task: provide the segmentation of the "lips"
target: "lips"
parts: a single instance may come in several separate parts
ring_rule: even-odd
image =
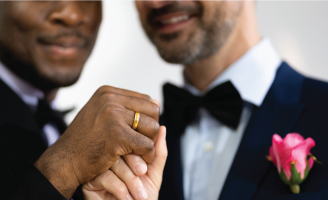
[[[181,31],[188,27],[191,23],[201,16],[203,11],[201,4],[197,2],[177,2],[175,1],[163,7],[158,9],[152,9],[149,14],[147,18],[148,18],[148,23],[152,29],[154,34],[155,33],[162,35],[165,34],[170,34]]]
[[[164,15],[163,15],[154,19],[154,22],[158,24],[164,25],[168,25],[178,23],[184,21],[185,21],[191,18],[192,17],[188,14],[184,13],[172,13]]]
[[[168,13],[170,14],[163,15],[158,17],[153,20],[152,26],[154,30],[158,31],[158,33],[163,34],[168,34],[176,32],[181,30],[189,24],[189,22],[191,22],[195,16],[196,15],[184,13]]]
[[[70,48],[74,47],[79,48],[83,46],[84,46],[85,42],[86,41],[77,37],[73,37],[69,36],[69,37],[64,36],[62,37],[53,39],[51,38],[40,38],[39,41],[41,44],[48,45],[55,45],[64,48]]]
[[[50,38],[45,37],[43,38],[39,38],[38,42],[43,46],[45,50],[53,56],[56,57],[69,57],[76,56],[79,50],[85,46],[87,42],[83,39],[73,36],[64,36],[57,38],[58,37]]]

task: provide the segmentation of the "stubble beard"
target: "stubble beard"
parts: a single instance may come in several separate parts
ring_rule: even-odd
[[[188,65],[205,59],[211,56],[220,50],[220,49],[225,43],[233,30],[237,20],[238,14],[231,19],[222,20],[221,13],[218,9],[215,13],[215,15],[209,23],[206,23],[200,20],[198,24],[198,29],[194,32],[189,33],[188,38],[184,44],[174,45],[174,40],[178,39],[182,33],[180,32],[175,33],[166,35],[161,35],[158,39],[151,35],[153,34],[147,33],[147,34],[152,43],[157,47],[158,52],[162,58],[169,63],[180,64]],[[164,42],[166,44],[163,46],[160,44]]]

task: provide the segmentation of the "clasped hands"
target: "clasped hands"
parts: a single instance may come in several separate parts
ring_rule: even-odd
[[[158,194],[162,179],[162,175],[167,155],[166,141],[165,138],[166,132],[165,127],[160,127],[158,123],[159,115],[159,105],[146,95],[130,91],[107,86],[100,87],[77,115],[64,134],[60,137],[58,141],[48,148],[36,162],[35,165],[39,170],[63,196],[69,199],[79,185],[83,184],[82,190],[86,200],[125,199],[158,199]],[[134,117],[135,111],[140,112],[140,120],[136,131],[131,128]]]

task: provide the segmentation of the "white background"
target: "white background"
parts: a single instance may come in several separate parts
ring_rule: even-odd
[[[61,89],[56,100],[59,108],[63,109],[75,106],[77,109],[68,115],[67,121],[70,122],[99,86],[109,85],[148,94],[153,98],[162,102],[162,97],[161,86],[164,82],[168,81],[178,85],[182,85],[181,66],[173,65],[166,63],[160,59],[155,49],[149,42],[144,34],[139,22],[137,12],[132,1],[105,1],[103,3],[103,22],[99,32],[99,36],[93,52],[87,63],[81,76],[78,82],[73,86]],[[306,75],[323,80],[328,81],[328,28],[327,24],[328,16],[328,2],[320,1],[257,1],[257,7],[258,19],[260,30],[263,36],[268,36],[281,57],[289,63],[294,68]]]

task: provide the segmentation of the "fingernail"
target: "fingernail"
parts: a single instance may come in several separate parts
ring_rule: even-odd
[[[133,200],[132,196],[129,194],[128,194],[126,199],[129,200]]]
[[[135,165],[135,169],[138,174],[145,174],[147,171],[147,166],[143,163],[141,163],[140,161],[136,163],[138,164]]]
[[[138,199],[143,200],[148,198],[148,196],[144,188],[143,187],[139,187],[138,191],[137,192]]]

